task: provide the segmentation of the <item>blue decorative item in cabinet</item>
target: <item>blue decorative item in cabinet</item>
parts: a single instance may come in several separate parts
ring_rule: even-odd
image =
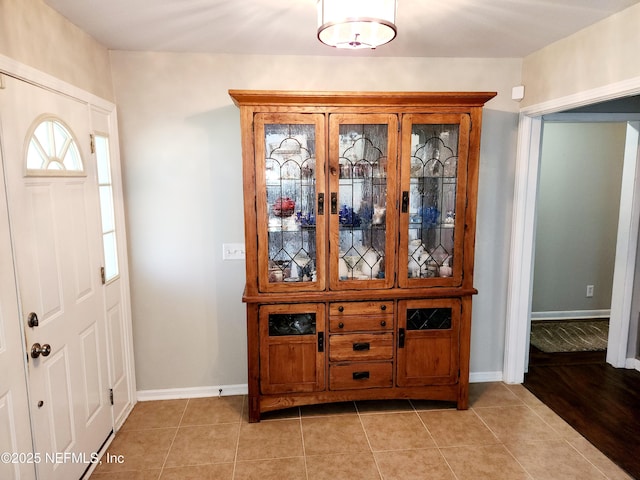
[[[303,227],[311,227],[315,226],[316,222],[315,215],[310,212],[305,214],[304,215],[301,211],[297,211],[299,212],[296,212],[296,221]]]
[[[439,210],[433,206],[423,207],[421,211],[422,222],[423,226],[432,227],[436,226],[439,220],[440,214]]]
[[[352,208],[347,206],[348,205],[343,205],[339,212],[339,220],[340,224],[345,226],[352,227],[359,227],[361,223],[361,219],[359,215],[355,212],[354,212]]]

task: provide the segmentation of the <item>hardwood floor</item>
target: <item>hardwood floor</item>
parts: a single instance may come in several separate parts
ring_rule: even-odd
[[[595,352],[548,354],[531,347],[529,371],[526,375],[524,386],[540,399],[613,461],[634,478],[640,479],[640,372],[633,370],[616,369],[605,363],[605,352]]]

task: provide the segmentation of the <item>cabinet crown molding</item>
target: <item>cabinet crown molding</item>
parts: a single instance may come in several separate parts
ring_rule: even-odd
[[[260,106],[264,105],[273,106],[352,106],[438,106],[481,107],[488,101],[497,95],[497,92],[409,92],[387,91],[381,92],[375,91],[290,91],[268,90],[238,90],[230,89],[229,94],[237,106]]]

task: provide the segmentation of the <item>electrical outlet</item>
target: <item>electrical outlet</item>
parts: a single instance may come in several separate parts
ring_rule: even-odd
[[[227,244],[223,244],[223,260],[245,260],[245,244],[241,243],[229,243]]]
[[[589,298],[593,297],[594,293],[594,285],[587,285],[586,288],[586,297]]]

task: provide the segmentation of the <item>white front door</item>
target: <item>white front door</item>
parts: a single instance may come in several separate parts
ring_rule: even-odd
[[[87,104],[6,76],[4,89],[0,91],[0,108],[3,113],[2,130],[11,230],[16,265],[19,297],[29,359],[28,379],[35,452],[41,457],[37,467],[40,479],[46,480],[79,478],[112,430],[112,417],[109,393],[105,339],[104,292],[100,279],[101,253],[100,215],[95,167],[90,152],[90,112]]]
[[[0,478],[10,480],[31,480],[35,478],[35,465],[27,460],[34,460],[29,415],[29,409],[25,376],[25,362],[22,333],[20,328],[13,262],[11,251],[11,243],[3,175],[1,149],[0,151],[0,455],[4,455],[0,460]]]

